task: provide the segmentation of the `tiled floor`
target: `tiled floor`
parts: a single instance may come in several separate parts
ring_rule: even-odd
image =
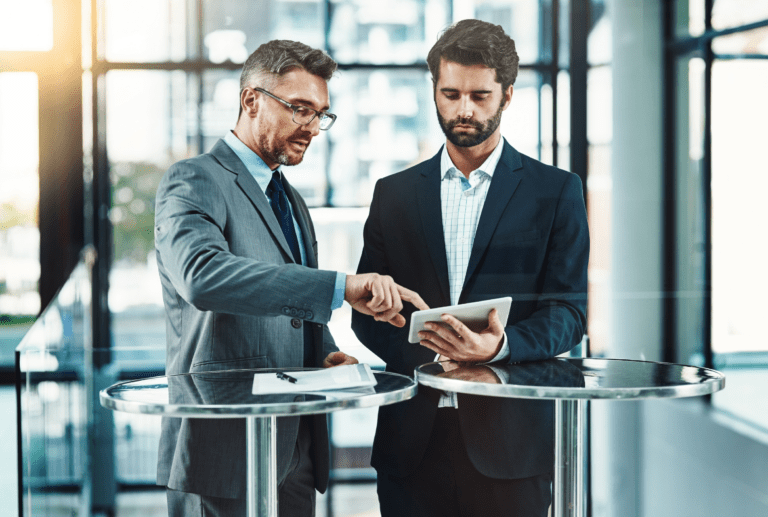
[[[380,517],[375,485],[356,485],[338,486],[334,488],[332,516],[328,515],[326,505],[326,495],[319,495],[317,502],[317,517]],[[165,492],[159,491],[123,493],[118,496],[116,517],[166,517]]]
[[[326,506],[326,495],[318,496],[316,517],[380,517],[375,485],[371,485],[357,485],[337,486],[334,490],[332,516],[328,514]],[[167,517],[167,512],[165,492],[160,489],[142,492],[126,492],[118,495],[116,512],[114,517]],[[32,507],[32,514],[44,515],[48,517],[71,517],[79,515],[80,496],[76,495],[61,495],[50,494],[37,498]],[[93,517],[103,517],[95,513]]]

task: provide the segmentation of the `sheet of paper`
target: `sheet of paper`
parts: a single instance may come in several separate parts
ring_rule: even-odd
[[[377,382],[368,364],[360,364],[340,366],[318,370],[304,371],[288,371],[284,372],[298,381],[294,383],[281,379],[274,373],[254,373],[254,380],[251,394],[258,395],[265,394],[310,392],[344,390],[370,386],[375,386]]]

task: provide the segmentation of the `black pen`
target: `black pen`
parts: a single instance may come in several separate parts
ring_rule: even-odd
[[[276,372],[276,375],[279,379],[288,381],[292,383],[296,383],[297,379],[282,372]]]

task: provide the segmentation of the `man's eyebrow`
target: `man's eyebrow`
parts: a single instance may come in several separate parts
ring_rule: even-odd
[[[446,93],[458,93],[459,91],[458,89],[454,88],[449,88],[445,87],[447,88],[441,88],[440,91]],[[476,94],[489,94],[493,92],[490,90],[474,90],[469,93]]]
[[[292,104],[305,106],[306,107],[312,107],[312,101],[305,99],[300,98],[288,101]],[[324,112],[331,108],[329,107],[331,106],[327,105],[316,111]]]

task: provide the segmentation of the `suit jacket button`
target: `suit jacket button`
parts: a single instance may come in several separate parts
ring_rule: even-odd
[[[305,318],[306,314],[304,310],[299,310],[298,313],[298,317],[302,319]]]
[[[293,316],[297,316],[298,311],[297,310],[296,308],[291,308],[290,311],[290,315]]]
[[[312,311],[306,311],[306,319],[312,319],[314,315]]]
[[[291,320],[291,324],[293,328],[297,329],[301,328],[302,324],[301,320],[295,318]]]
[[[290,308],[286,306],[282,308],[282,312],[286,315],[290,315]]]

